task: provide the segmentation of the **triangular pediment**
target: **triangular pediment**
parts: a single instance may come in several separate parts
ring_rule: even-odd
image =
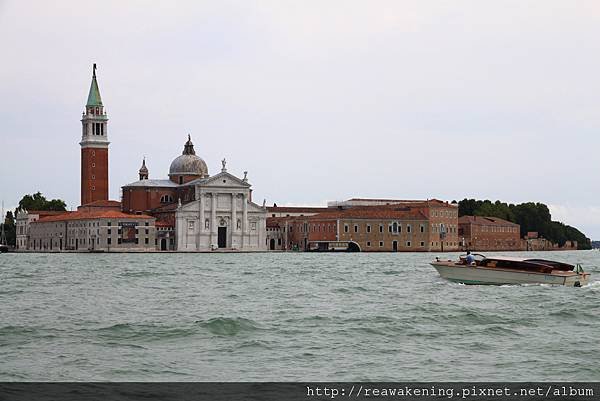
[[[222,172],[207,178],[202,181],[201,186],[210,186],[233,187],[243,187],[247,188],[251,186],[248,182],[241,179],[227,172]]]

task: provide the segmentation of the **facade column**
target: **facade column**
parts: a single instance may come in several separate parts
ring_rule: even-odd
[[[232,214],[232,233],[235,233],[237,230],[237,193],[232,193],[232,208],[231,206]]]
[[[236,241],[237,223],[237,194],[235,192],[231,194],[232,201],[231,208],[231,215],[232,215],[230,228],[230,234],[228,231],[228,236],[232,239],[230,244],[231,248],[237,248],[240,246],[236,243],[233,242]]]
[[[249,231],[248,222],[248,197],[246,193],[244,193],[242,198],[243,206],[242,230],[242,247],[244,247],[248,244],[245,243],[248,242],[248,235]]]
[[[185,226],[183,217],[181,216],[181,212],[178,211],[179,216],[176,217],[176,230],[175,228],[176,238],[177,250],[183,251],[185,248],[185,243],[184,241],[187,229]]]
[[[217,200],[217,193],[213,192],[212,193],[211,214],[211,221],[210,225],[211,231],[211,246],[216,243],[215,242],[217,231],[217,220],[216,216]]]
[[[204,230],[204,197],[202,192],[197,188],[197,194],[196,198],[198,199],[199,203],[198,218],[198,222],[197,237],[196,246],[197,250],[200,250],[201,244],[201,237]]]

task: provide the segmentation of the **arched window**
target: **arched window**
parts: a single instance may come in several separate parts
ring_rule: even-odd
[[[205,229],[209,229],[210,227],[210,223],[209,219],[205,219]]]
[[[173,202],[173,198],[172,196],[167,194],[168,195],[163,195],[160,200],[161,203],[171,203]]]
[[[398,226],[397,222],[394,222],[392,225],[392,232],[397,233],[398,231]]]

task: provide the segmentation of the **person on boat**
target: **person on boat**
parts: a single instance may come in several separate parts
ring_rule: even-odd
[[[467,255],[465,259],[465,261],[467,265],[471,265],[475,263],[475,258],[471,253],[470,251],[467,251]]]

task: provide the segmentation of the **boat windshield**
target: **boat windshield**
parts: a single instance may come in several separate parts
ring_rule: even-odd
[[[557,270],[566,271],[570,271],[574,270],[575,266],[566,263],[560,262],[541,259],[528,259],[525,261],[529,262],[538,263],[550,266],[554,269]]]

